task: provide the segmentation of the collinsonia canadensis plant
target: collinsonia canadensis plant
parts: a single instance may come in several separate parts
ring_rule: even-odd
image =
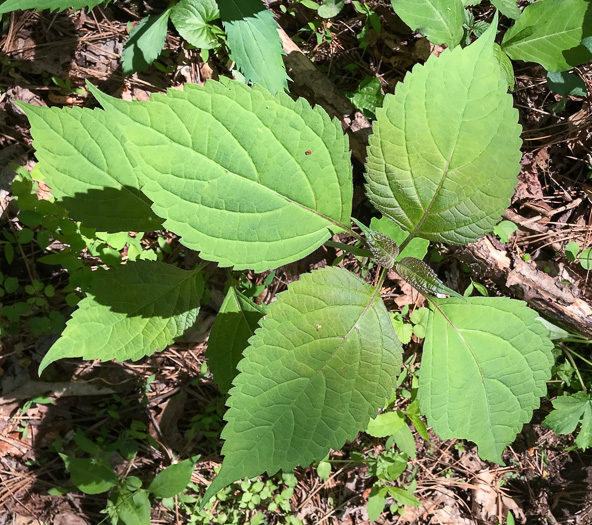
[[[351,229],[352,173],[348,143],[339,122],[305,101],[227,80],[156,94],[147,102],[117,100],[91,88],[103,109],[23,107],[30,121],[40,170],[58,198],[76,220],[111,231],[126,229],[142,231],[157,223],[180,236],[182,244],[223,267],[261,272],[301,259],[341,231],[364,240],[382,269],[376,287],[340,267],[327,267],[304,274],[263,311],[231,285],[207,352],[215,378],[229,393],[221,471],[207,490],[204,501],[233,481],[317,462],[365,428],[391,395],[401,366],[401,346],[379,292],[390,267],[430,299],[419,384],[420,408],[441,438],[468,438],[476,443],[482,458],[502,463],[502,452],[531,417],[551,375],[552,357],[549,331],[523,302],[505,298],[463,297],[444,285],[418,257],[424,256],[417,239],[457,244],[474,242],[491,231],[508,204],[520,169],[520,126],[494,46],[497,21],[469,47],[448,50],[413,69],[377,112],[366,165],[366,196],[393,228],[362,229],[363,237]],[[187,271],[158,262],[142,261],[97,271],[89,292],[42,361],[40,372],[57,359],[81,356],[87,359],[136,359],[164,348],[195,322],[204,285],[200,267]]]

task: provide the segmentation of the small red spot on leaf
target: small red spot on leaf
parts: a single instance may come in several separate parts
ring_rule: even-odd
[[[311,150],[307,150],[305,153],[306,155],[310,155],[312,153]]]

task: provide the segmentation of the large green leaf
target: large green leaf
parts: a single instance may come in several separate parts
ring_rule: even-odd
[[[445,44],[452,48],[459,44],[463,36],[464,9],[462,0],[391,0],[395,12],[410,28],[419,32],[435,44]]]
[[[556,72],[565,71],[592,60],[592,53],[582,41],[586,39],[592,38],[592,3],[588,0],[541,0],[526,7],[518,21],[507,31],[502,42],[502,48],[513,59],[539,63],[550,72]]]
[[[260,87],[251,88],[230,80],[227,86],[212,81],[203,86],[186,84],[184,91],[170,90],[167,95],[153,95],[150,102],[124,102],[93,91],[108,113],[108,118],[122,129],[126,147],[139,162],[138,170],[144,183],[142,190],[154,203],[153,210],[165,220],[165,227],[183,237],[181,242],[190,248],[201,251],[202,258],[239,269],[250,268],[261,272],[300,259],[321,245],[330,235],[330,230],[339,231],[341,224],[349,224],[352,198],[352,170],[347,138],[337,120],[333,120],[319,107],[312,109],[305,100],[294,101],[284,94],[273,96]]]
[[[444,51],[440,57],[431,56],[425,65],[416,65],[403,82],[398,84],[394,95],[387,95],[383,108],[378,111],[371,138],[366,169],[367,193],[373,205],[415,236],[457,244],[473,242],[492,230],[509,201],[520,169],[520,127],[517,123],[518,117],[494,52],[495,21],[481,38],[467,48]]]
[[[226,392],[230,389],[232,381],[237,373],[237,365],[243,356],[243,352],[248,345],[249,338],[253,336],[260,320],[265,313],[265,309],[255,303],[235,288],[231,286],[228,291],[213,326],[209,337],[206,355],[211,370],[215,380],[222,392]]]
[[[171,15],[171,19],[180,35],[192,45],[202,49],[213,49],[213,44],[217,41],[216,32],[210,22],[219,18],[219,9],[215,0],[182,0],[173,6]]]
[[[552,348],[547,329],[538,321],[537,314],[520,301],[503,298],[470,297],[465,299],[447,299],[433,300],[439,309],[432,309],[428,322],[419,381],[419,393],[420,405],[434,431],[442,438],[465,438],[477,443],[481,458],[501,463],[502,451],[512,442],[524,423],[530,421],[534,409],[539,406],[539,398],[546,393],[546,381],[550,379],[553,361]]]
[[[167,9],[163,13],[146,17],[131,31],[128,39],[126,40],[122,54],[122,70],[125,75],[143,71],[159,56],[166,40],[168,23],[171,11],[171,9]]]
[[[0,5],[0,14],[7,13],[16,10],[34,9],[38,11],[47,9],[52,11],[57,10],[61,11],[68,8],[78,9],[87,8],[92,8],[102,3],[105,3],[105,0],[7,0]]]
[[[39,368],[39,374],[51,363],[61,358],[82,357],[88,360],[93,359],[122,361],[129,359],[135,360],[165,348],[195,323],[203,290],[203,277],[199,272],[182,270],[171,265],[157,262],[138,261],[107,270],[101,270],[95,275],[88,295],[80,303],[61,336],[44,357]]]
[[[273,475],[278,469],[288,470],[324,458],[331,448],[338,449],[367,425],[391,394],[401,363],[401,346],[395,335],[389,316],[377,290],[349,272],[340,268],[328,267],[302,276],[301,280],[292,284],[268,307],[268,311],[238,367],[240,372],[234,381],[225,418],[228,422],[222,434],[225,442],[222,452],[225,456],[220,472],[206,492],[203,503],[224,486],[243,477],[253,477],[266,471]]]
[[[149,200],[139,191],[140,182],[134,170],[134,162],[122,145],[123,138],[118,128],[103,111],[77,108],[44,108],[23,104],[21,106],[29,119],[39,166],[53,194],[70,213],[71,217],[82,222],[85,226],[108,232],[131,231],[152,231],[161,227],[162,221],[151,210]]]
[[[278,27],[271,12],[267,9],[261,0],[217,0],[223,25],[226,32],[232,55],[241,71],[249,81],[260,84],[273,94],[286,90],[288,79],[282,57],[283,53],[281,40],[278,31]]]

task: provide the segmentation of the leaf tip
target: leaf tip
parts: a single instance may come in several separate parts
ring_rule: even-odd
[[[44,357],[41,362],[38,369],[38,374],[40,378],[42,374],[45,369],[51,364],[57,360],[57,358],[54,358],[52,354],[51,349]]]

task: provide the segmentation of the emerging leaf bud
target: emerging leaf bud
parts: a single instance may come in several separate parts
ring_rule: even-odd
[[[398,245],[389,237],[377,231],[370,231],[370,235],[368,235],[367,240],[371,251],[376,261],[385,268],[390,269],[394,267],[399,251]]]
[[[444,285],[433,270],[427,264],[420,260],[412,257],[405,257],[395,265],[394,269],[404,280],[415,288],[424,295],[430,295],[443,294],[459,298],[464,298],[461,295]]]

